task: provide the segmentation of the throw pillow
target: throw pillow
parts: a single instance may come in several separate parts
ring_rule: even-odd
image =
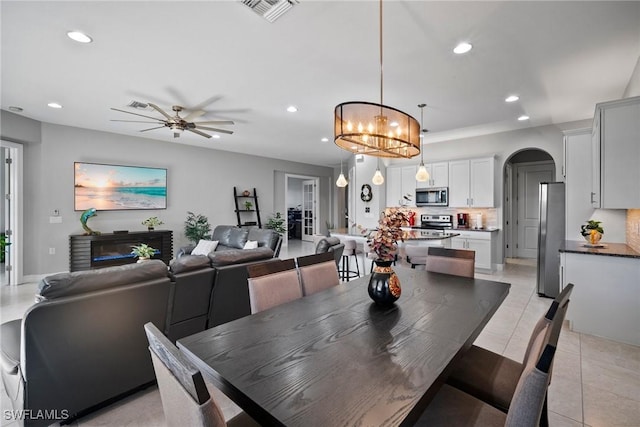
[[[259,242],[255,241],[248,240],[244,246],[243,249],[254,249],[258,247],[258,243]]]
[[[219,241],[215,241],[205,240],[201,239],[193,250],[192,249],[191,255],[207,255],[211,252],[215,251]]]

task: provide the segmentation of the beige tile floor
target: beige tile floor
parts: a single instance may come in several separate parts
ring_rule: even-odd
[[[570,331],[566,326],[561,334],[549,395],[550,424],[557,427],[574,426],[607,427],[612,426],[640,426],[640,348]],[[512,285],[508,296],[477,340],[476,344],[519,361],[523,356],[529,335],[536,321],[550,305],[551,299],[537,297],[535,290],[536,272],[533,260],[508,260],[504,270],[490,274],[477,273],[477,277],[508,282]],[[72,426],[165,426],[160,398],[156,387],[151,387],[114,404],[75,421]],[[0,319],[4,321],[20,317],[33,300],[36,284],[29,284],[16,287],[1,287],[0,292]],[[313,244],[293,240],[281,250],[281,259],[312,253]],[[2,389],[2,410],[11,408]],[[5,420],[3,415],[1,426],[15,427],[16,423]]]

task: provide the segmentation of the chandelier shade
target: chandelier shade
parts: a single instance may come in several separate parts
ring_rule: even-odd
[[[334,142],[341,148],[354,153],[380,157],[397,158],[412,158],[420,153],[420,126],[417,120],[411,116],[397,109],[385,105],[367,102],[346,102],[335,106],[334,125]]]

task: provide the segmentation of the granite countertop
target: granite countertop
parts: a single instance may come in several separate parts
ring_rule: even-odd
[[[623,257],[636,258],[640,259],[640,252],[636,251],[626,244],[622,243],[611,243],[601,242],[605,247],[597,248],[583,246],[587,243],[583,241],[565,241],[563,246],[560,248],[560,252],[596,255]]]
[[[485,232],[496,232],[500,230],[496,228],[455,228],[451,231],[455,232],[458,231],[466,231]]]
[[[403,238],[405,241],[426,240],[441,240],[459,236],[459,234],[454,232],[444,232],[437,230],[431,230],[403,229]],[[345,236],[346,237],[353,237],[366,238],[371,233],[375,231],[375,229],[367,229],[364,233],[360,233],[351,229],[343,228],[335,229],[330,230],[331,235],[337,237]]]

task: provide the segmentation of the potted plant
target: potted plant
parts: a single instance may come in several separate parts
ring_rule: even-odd
[[[4,233],[0,233],[0,263],[4,263],[5,261],[6,247],[10,245],[12,243],[7,242],[6,234]]]
[[[581,234],[589,244],[594,245],[598,244],[604,233],[603,227],[601,225],[601,221],[593,220],[588,220],[586,224],[581,225]]]
[[[155,217],[150,217],[142,221],[142,225],[148,226],[147,227],[149,232],[150,231],[154,231],[154,227],[164,224],[159,218],[154,216]]]
[[[197,244],[199,240],[203,239],[208,236],[211,230],[211,227],[206,216],[200,214],[196,214],[188,211],[187,219],[185,222],[185,236],[191,241]]]
[[[265,225],[265,228],[273,230],[282,235],[286,230],[284,226],[285,219],[282,217],[280,212],[276,212],[274,216],[270,217]]]
[[[132,251],[131,253],[139,258],[138,262],[144,261],[149,259],[155,255],[156,249],[151,247],[143,243],[132,247]]]
[[[253,205],[251,201],[245,201],[244,203],[246,210],[251,210]]]

